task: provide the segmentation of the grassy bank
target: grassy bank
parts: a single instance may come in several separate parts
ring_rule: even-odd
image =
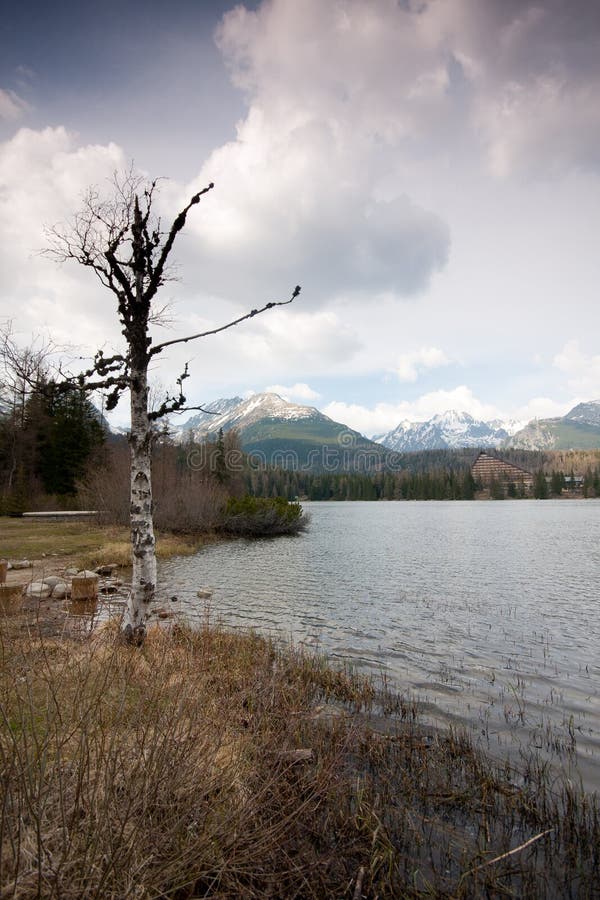
[[[231,634],[207,626],[196,633],[175,625],[171,632],[152,630],[142,650],[121,646],[110,626],[85,641],[43,640],[7,617],[1,623],[0,774],[4,801],[0,809],[0,897],[176,897],[505,897],[593,896],[600,876],[600,827],[597,805],[568,785],[555,784],[546,770],[533,762],[521,774],[484,759],[461,734],[435,734],[420,728],[414,707],[391,695],[385,699],[385,728],[374,733],[369,712],[380,704],[370,682],[329,668],[321,659],[278,649],[259,636]]]
[[[104,526],[92,521],[37,520],[17,518],[0,517],[0,557],[15,559],[25,558],[33,560],[50,557],[68,559],[81,568],[92,568],[101,564],[114,563],[120,566],[131,565],[131,548],[128,528],[115,526]],[[205,542],[215,540],[212,535],[180,535],[167,532],[157,534],[157,555],[161,558],[194,553]]]

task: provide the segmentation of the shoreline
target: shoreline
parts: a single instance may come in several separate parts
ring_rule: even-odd
[[[152,628],[142,649],[125,647],[110,623],[91,634],[44,636],[29,628],[25,634],[7,617],[0,619],[3,653],[1,696],[3,712],[13,724],[2,744],[11,800],[0,812],[3,833],[18,837],[3,853],[3,890],[29,899],[52,890],[68,900],[102,890],[113,896],[125,896],[132,871],[144,872],[140,896],[299,897],[451,896],[459,898],[505,895],[560,897],[576,883],[581,896],[591,896],[600,870],[600,830],[597,800],[552,775],[532,757],[518,770],[483,754],[463,731],[423,726],[415,706],[397,694],[378,695],[371,680],[332,666],[322,657],[279,647],[257,634],[232,634],[211,625],[194,631],[176,623]],[[25,802],[29,816],[12,819]],[[32,838],[42,853],[29,852]]]
[[[144,896],[175,896],[175,884],[189,883],[191,895],[248,896],[438,896],[472,897],[507,892],[551,898],[577,882],[583,896],[591,895],[600,873],[600,831],[597,795],[585,794],[532,753],[517,767],[483,752],[463,728],[432,726],[421,721],[417,705],[394,690],[378,693],[374,680],[334,666],[324,656],[277,644],[254,632],[235,633],[207,623],[194,631],[175,619],[153,626],[142,649],[122,646],[114,624],[70,629],[45,617],[63,604],[34,600],[22,614],[0,617],[3,653],[1,703],[13,727],[2,758],[23,760],[35,750],[28,766],[46,793],[29,796],[31,780],[19,781],[22,765],[10,767],[11,795],[25,797],[35,819],[38,795],[51,817],[35,827],[52,870],[42,860],[31,868],[28,856],[5,863],[5,887],[28,899],[57,881],[60,895],[74,900],[87,877],[103,878],[114,895],[124,895],[130,871],[145,861]],[[52,825],[60,809],[69,809],[72,786],[83,778],[100,803],[107,789],[107,822],[118,809],[140,845],[121,837],[110,851],[97,811],[75,815],[68,844],[62,843]],[[159,831],[153,830],[138,790],[166,798]],[[78,869],[80,834],[100,853],[93,872]],[[16,828],[25,847],[28,841],[27,822],[11,822],[9,806],[4,810],[4,833]],[[98,772],[90,769],[90,747],[106,746],[108,755]],[[74,559],[52,550],[37,563],[54,568]],[[128,781],[106,783],[103,773],[124,766]],[[225,857],[214,858],[214,846],[227,847]],[[62,775],[50,775],[60,761]],[[189,826],[201,816],[202,828]],[[64,769],[64,754],[74,762]]]

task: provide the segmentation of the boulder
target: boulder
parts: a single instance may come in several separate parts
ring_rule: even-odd
[[[31,568],[33,564],[28,560],[24,559],[19,561],[13,561],[12,566],[13,570],[20,570],[24,569]]]
[[[70,577],[74,576],[78,574],[78,569],[74,567],[67,567],[64,571],[65,576]]]
[[[66,582],[62,581],[55,584],[52,589],[52,598],[57,600],[64,599],[70,595],[70,589]]]
[[[212,597],[213,593],[214,592],[210,589],[206,588],[202,588],[197,591],[197,596],[202,599],[207,599]]]
[[[26,586],[24,592],[26,596],[38,599],[47,599],[52,594],[52,587],[42,582],[32,582]]]
[[[43,578],[43,583],[53,588],[60,583],[64,583],[64,578],[58,576],[52,575]]]

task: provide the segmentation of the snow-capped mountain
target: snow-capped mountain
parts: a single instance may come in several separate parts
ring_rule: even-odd
[[[373,453],[379,458],[385,448],[398,452],[469,448],[514,448],[530,450],[575,449],[600,448],[600,400],[580,403],[562,417],[532,421],[527,424],[512,420],[479,420],[467,413],[450,410],[434,416],[426,422],[403,421],[392,431],[369,439],[340,423],[336,422],[313,407],[292,403],[273,393],[259,393],[245,399],[238,397],[218,399],[205,405],[204,409],[179,426],[172,419],[168,427],[169,434],[177,441],[215,439],[221,427],[225,433],[233,428],[238,432],[242,448],[249,452],[257,451],[273,453],[290,449],[304,459],[312,458],[317,448],[320,460],[323,448],[346,448],[346,462],[358,450]],[[125,429],[110,428],[112,433],[127,433]]]
[[[235,397],[231,398],[221,398],[203,405],[205,412],[199,412],[191,418],[180,424],[175,423],[171,420],[169,424],[169,431],[175,440],[184,440],[188,438],[202,438],[214,431],[218,433],[219,427],[225,427],[221,424],[214,426],[217,419],[222,423],[234,409],[244,402],[242,397]]]
[[[403,452],[455,448],[467,448],[500,447],[509,439],[510,435],[522,427],[524,423],[512,422],[503,422],[496,420],[488,422],[476,419],[468,413],[449,410],[442,414],[436,415],[426,422],[417,422],[403,421],[393,430],[372,439],[397,452]]]
[[[564,419],[584,425],[590,425],[596,427],[600,427],[600,400],[579,403],[564,416]]]
[[[301,420],[318,419],[333,421],[313,407],[303,406],[288,402],[275,393],[256,394],[245,400],[239,397],[215,400],[205,406],[206,412],[201,412],[188,420],[176,429],[171,429],[180,441],[190,437],[197,441],[201,440],[211,435],[216,435],[221,428],[225,432],[234,428],[241,433],[258,422],[264,420],[272,420],[294,422]]]
[[[184,423],[175,434],[175,439],[184,442],[191,439],[199,443],[207,439],[214,440],[220,428],[225,433],[233,429],[237,432],[242,450],[270,464],[296,469],[339,471],[349,470],[362,471],[379,466],[385,453],[384,449],[346,426],[333,420],[315,408],[292,403],[273,393],[261,393],[244,400],[238,398],[222,399],[206,406],[208,413],[201,413]]]
[[[580,403],[568,412],[565,416],[531,421],[511,437],[506,445],[511,448],[530,450],[550,450],[595,449],[600,448],[600,400]]]

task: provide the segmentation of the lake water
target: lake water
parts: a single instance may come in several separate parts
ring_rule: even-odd
[[[309,530],[300,536],[254,541],[241,540],[208,547],[193,557],[170,560],[161,565],[161,582],[179,598],[190,619],[205,619],[207,602],[196,598],[198,588],[211,588],[210,617],[231,626],[248,626],[321,649],[370,673],[381,674],[399,691],[418,698],[426,721],[465,724],[486,747],[516,757],[533,747],[583,778],[587,787],[600,788],[600,501],[518,501],[496,502],[304,503],[312,519]]]

